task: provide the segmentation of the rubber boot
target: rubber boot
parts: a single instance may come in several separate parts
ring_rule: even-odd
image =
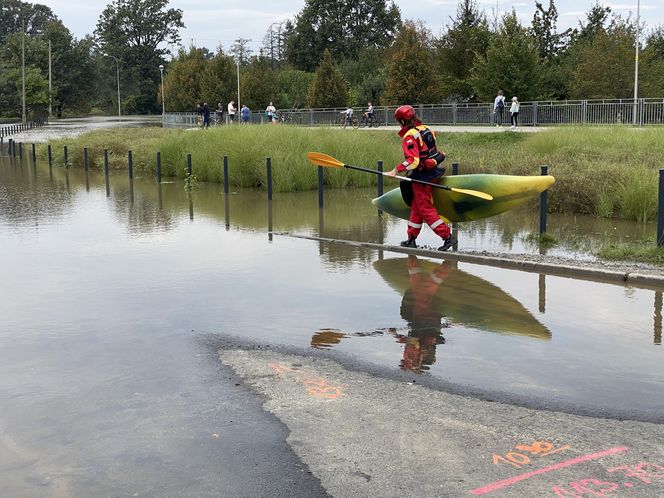
[[[446,251],[452,247],[457,244],[458,240],[454,234],[450,234],[450,238],[444,239],[444,244],[437,249],[440,251]]]
[[[401,242],[400,245],[404,247],[417,248],[416,241],[416,239],[412,237],[409,237],[409,239]]]

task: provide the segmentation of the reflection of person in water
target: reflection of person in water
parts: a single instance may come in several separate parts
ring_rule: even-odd
[[[410,281],[410,287],[403,296],[401,307],[401,317],[408,322],[410,330],[407,336],[393,332],[398,341],[405,344],[402,361],[400,365],[402,369],[409,370],[420,373],[435,362],[436,345],[444,344],[445,340],[441,333],[441,328],[448,324],[440,324],[443,317],[440,307],[433,305],[433,299],[439,287],[447,277],[452,269],[445,263],[440,264],[430,274],[423,272],[418,258],[410,255],[407,262]]]

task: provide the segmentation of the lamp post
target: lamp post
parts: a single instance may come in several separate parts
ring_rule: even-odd
[[[163,77],[164,65],[160,63],[159,68],[161,76],[161,87],[162,107],[162,115],[165,114],[165,107],[164,86],[164,81]]]
[[[115,57],[107,53],[104,53],[103,56],[112,58],[114,59],[116,63],[117,75],[117,88],[118,110],[118,117],[121,118],[121,109],[120,88],[119,63],[118,59]]]
[[[639,55],[640,16],[640,0],[637,0],[636,30],[635,51],[635,63],[634,86],[634,100],[633,121],[633,125],[637,125],[638,99],[638,77]]]
[[[237,104],[238,113],[240,113],[241,106],[240,99],[240,62],[239,57],[236,62],[237,66],[237,94],[238,106]]]

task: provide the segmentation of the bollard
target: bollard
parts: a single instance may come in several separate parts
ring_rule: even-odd
[[[4,135],[0,135],[0,156],[2,156],[4,152]]]
[[[64,165],[67,169],[68,165],[68,150],[66,144],[64,147]]]
[[[130,149],[128,152],[128,171],[129,179],[133,179],[133,159],[132,152]]]
[[[539,231],[540,235],[546,233],[547,221],[547,190],[544,190],[540,195],[540,224]],[[548,166],[542,164],[541,169],[541,175],[545,177],[548,173]]]
[[[49,143],[47,146],[47,152],[49,168],[53,167],[52,166],[52,151],[51,146]]]
[[[273,200],[272,199],[272,174],[271,159],[269,156],[267,159],[266,157],[267,176],[268,198],[269,201]]]
[[[32,159],[35,164],[36,164],[36,147],[35,143],[32,143]]]
[[[18,150],[19,154],[19,158],[22,162],[23,156],[23,143],[21,142],[19,142],[19,148]]]
[[[188,154],[187,157],[187,175],[190,176],[192,175],[192,158],[191,154]]]
[[[109,174],[109,164],[108,153],[108,149],[104,149],[104,174],[107,178]]]
[[[156,154],[156,175],[157,183],[161,183],[161,155],[159,151]]]
[[[86,147],[84,147],[83,151],[83,155],[84,171],[88,172],[88,148]]]
[[[377,193],[378,197],[382,196],[384,191],[383,178],[383,161],[378,161],[377,164],[377,168],[380,173],[382,173],[378,176],[377,183]]]
[[[322,209],[324,205],[324,199],[323,195],[324,189],[324,184],[323,167],[318,166],[317,176],[318,182],[318,203],[319,209]]]
[[[457,163],[453,163],[452,166],[452,175],[458,175],[459,168],[459,164]]]
[[[224,189],[224,194],[228,194],[229,190],[228,179],[228,156],[225,155],[223,158],[223,167]]]
[[[660,247],[664,246],[664,169],[660,169],[659,172],[658,200],[658,207],[657,230],[657,246]]]

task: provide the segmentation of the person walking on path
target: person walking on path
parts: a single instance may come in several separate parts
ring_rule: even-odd
[[[502,90],[499,90],[494,102],[493,112],[495,117],[496,127],[502,127],[504,110],[505,106],[505,98]]]
[[[234,105],[234,101],[230,101],[227,107],[228,116],[229,120],[229,124],[230,124],[234,123],[235,115],[237,110]]]
[[[209,105],[205,102],[202,107],[201,109],[201,113],[203,118],[203,122],[202,126],[204,130],[205,129],[209,128],[210,124],[210,112]]]
[[[241,121],[243,124],[247,124],[249,122],[250,118],[250,114],[251,112],[249,108],[244,104],[243,103],[241,110]]]
[[[269,121],[273,124],[276,124],[277,120],[276,109],[273,104],[273,102],[270,102],[265,111]]]
[[[446,155],[437,148],[435,133],[422,123],[411,105],[399,106],[395,113],[395,119],[402,127],[398,134],[402,139],[402,150],[406,159],[386,174],[393,177],[400,173],[404,173],[412,179],[435,183],[442,177],[445,171],[441,165]],[[439,215],[433,203],[432,194],[432,186],[420,183],[403,181],[401,187],[407,204],[410,196],[410,212],[407,231],[408,239],[400,243],[402,246],[416,248],[416,239],[420,232],[424,221],[439,236],[443,239],[444,244],[438,248],[442,251],[446,251],[457,243],[457,239],[451,232],[450,228]]]
[[[514,129],[518,126],[518,121],[519,107],[520,105],[516,96],[514,96],[511,100],[510,114],[511,120],[511,128]]]

